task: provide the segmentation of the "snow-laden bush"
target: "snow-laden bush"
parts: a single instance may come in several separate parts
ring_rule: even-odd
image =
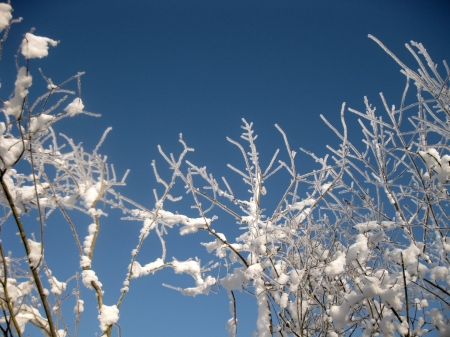
[[[255,298],[258,314],[255,336],[342,336],[346,335],[421,336],[436,330],[441,337],[450,334],[449,206],[448,179],[450,174],[449,127],[450,108],[449,69],[444,61],[446,75],[441,74],[422,45],[413,42],[407,47],[419,63],[419,71],[412,71],[377,40],[371,36],[400,66],[407,82],[401,105],[391,108],[381,95],[384,112],[376,115],[375,108],[365,99],[366,112],[347,109],[359,117],[363,135],[363,143],[349,142],[344,104],[341,111],[342,126],[338,129],[322,118],[341,141],[340,147],[329,147],[331,156],[320,158],[305,150],[318,164],[318,169],[308,173],[298,173],[295,156],[282,129],[276,126],[284,140],[288,161],[277,160],[278,150],[266,169],[261,167],[252,123],[243,122],[245,146],[229,139],[240,151],[244,160],[243,169],[228,165],[244,182],[235,186],[224,178],[220,183],[205,169],[184,159],[190,149],[180,137],[183,150],[178,158],[160,151],[171,170],[171,179],[163,180],[153,163],[154,173],[163,190],[155,194],[155,208],[149,209],[118,193],[114,188],[124,184],[124,179],[117,180],[114,169],[98,151],[109,129],[92,152],[87,152],[68,137],[57,135],[53,128],[60,119],[87,112],[79,94],[82,72],[57,85],[41,73],[49,86],[33,103],[29,98],[33,80],[29,65],[31,59],[46,57],[50,46],[57,46],[57,41],[29,33],[25,35],[21,45],[15,88],[10,98],[2,101],[3,120],[0,124],[0,201],[5,211],[1,222],[13,221],[24,245],[7,256],[0,241],[0,301],[2,309],[0,327],[4,336],[22,336],[27,325],[32,324],[51,337],[77,335],[78,324],[85,305],[78,288],[67,295],[67,282],[58,281],[58,271],[52,272],[46,264],[45,248],[53,243],[43,240],[44,226],[53,210],[60,210],[72,230],[79,253],[80,268],[73,271],[73,279],[96,293],[99,325],[103,335],[110,336],[113,327],[118,326],[121,304],[135,279],[169,266],[178,274],[190,274],[196,283],[188,288],[171,287],[190,297],[221,289],[228,292],[232,317],[226,324],[230,337],[236,334],[237,326],[235,291],[245,290]],[[125,214],[124,219],[141,221],[142,226],[116,303],[105,304],[103,286],[92,266],[104,205],[121,209]],[[164,240],[167,229],[180,225],[180,235],[206,231],[213,241],[202,244],[212,256],[212,261],[203,266],[196,257],[186,261],[168,260]],[[169,205],[166,201],[181,201],[172,195],[176,183],[186,189],[198,214],[195,218],[175,212],[177,203]],[[161,256],[153,261],[145,261],[139,254],[143,243],[150,234],[158,236],[162,244]],[[214,223],[219,213],[221,217],[226,213],[242,230],[236,240],[215,230]],[[268,206],[266,202],[266,182],[269,178],[286,187],[282,199]],[[0,4],[0,27],[4,42],[13,23],[10,4]],[[24,214],[37,214],[40,232],[37,238],[28,232],[23,224]],[[69,329],[70,313],[62,313],[61,304],[71,294],[74,298],[74,327]],[[79,211],[93,219],[89,224],[74,223],[70,214]],[[411,81],[416,92],[412,103],[409,91]],[[284,170],[290,178],[284,182],[278,174]],[[79,92],[65,89],[75,81]]]

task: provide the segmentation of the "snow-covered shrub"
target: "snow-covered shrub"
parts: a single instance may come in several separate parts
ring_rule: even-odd
[[[344,336],[349,335],[420,336],[437,331],[440,336],[447,336],[450,330],[450,282],[449,193],[447,189],[450,172],[450,108],[449,69],[444,60],[445,73],[441,74],[422,45],[414,42],[406,46],[420,65],[418,71],[411,70],[374,37],[369,35],[400,65],[407,81],[400,107],[390,106],[380,94],[385,113],[375,113],[375,108],[365,99],[366,112],[347,110],[359,117],[363,135],[362,143],[349,142],[347,127],[344,104],[341,111],[342,132],[321,117],[341,141],[339,148],[328,147],[332,157],[319,158],[304,149],[320,166],[313,172],[299,174],[295,161],[296,152],[292,150],[283,131],[277,127],[285,141],[288,157],[288,162],[279,161],[275,167],[278,150],[267,168],[261,168],[253,126],[244,120],[242,139],[247,143],[248,148],[233,140],[228,140],[238,147],[243,156],[244,164],[242,169],[229,165],[243,180],[240,186],[231,186],[224,177],[221,183],[203,168],[186,161],[186,169],[178,174],[192,198],[201,218],[193,223],[183,222],[182,234],[205,230],[214,240],[203,244],[214,257],[209,266],[221,265],[219,277],[215,269],[215,284],[229,293],[232,317],[227,324],[230,336],[236,335],[236,307],[234,291],[244,289],[254,296],[259,309],[255,336]],[[291,178],[285,182],[286,190],[280,201],[262,206],[266,193],[265,183],[268,178],[281,180],[271,176],[279,170],[286,170]],[[211,220],[217,210],[228,213],[241,228],[242,234],[235,239],[215,230]],[[196,281],[196,287],[185,289],[173,287],[190,296],[209,292],[212,277],[198,265],[188,271]],[[176,170],[175,162],[163,153],[164,158]],[[411,94],[410,83],[416,91]]]
[[[24,35],[17,57],[17,75],[12,96],[1,101],[3,105],[0,126],[0,203],[4,212],[1,216],[1,224],[15,225],[23,247],[17,247],[10,253],[5,253],[3,244],[0,240],[0,328],[4,336],[23,336],[26,326],[30,323],[42,331],[45,336],[76,336],[81,315],[84,310],[84,302],[81,298],[80,283],[95,292],[99,313],[98,317],[102,334],[110,336],[112,327],[119,320],[119,308],[129,286],[123,288],[117,303],[106,305],[103,300],[104,291],[101,282],[92,267],[93,253],[100,230],[100,218],[106,213],[96,207],[100,200],[104,204],[119,208],[131,217],[142,221],[148,230],[154,227],[157,214],[116,193],[113,187],[123,185],[127,174],[118,182],[113,166],[106,163],[106,156],[99,155],[98,151],[110,129],[107,129],[97,146],[92,152],[86,152],[83,147],[64,135],[58,136],[53,127],[59,120],[81,114],[99,116],[85,110],[81,97],[81,78],[84,73],[79,73],[57,85],[41,71],[41,75],[48,86],[33,90],[33,70],[30,66],[35,60],[48,56],[49,48],[57,46],[58,42],[49,38],[35,35],[34,30]],[[45,249],[56,242],[44,241],[44,227],[54,210],[59,210],[73,232],[74,240],[79,252],[80,269],[72,271],[74,275],[65,282],[58,280],[58,271],[52,272],[47,265]],[[0,3],[0,31],[4,32],[0,44],[1,52],[12,24],[21,20],[12,18],[12,8],[10,4]],[[74,302],[74,325],[68,322],[71,313],[64,313],[62,303],[72,298]],[[34,230],[26,227],[23,221],[27,215],[35,215],[39,234],[35,237]],[[90,217],[91,221],[87,223],[74,223],[72,216],[73,212],[80,212]],[[141,236],[130,262],[131,267],[145,237]],[[132,275],[130,266],[127,276],[126,284]],[[68,282],[75,283],[70,292]],[[70,90],[69,85],[74,85],[75,90]]]

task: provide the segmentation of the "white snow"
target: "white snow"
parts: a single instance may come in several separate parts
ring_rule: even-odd
[[[71,117],[73,117],[78,114],[83,112],[84,108],[84,104],[82,102],[81,98],[76,98],[63,110]]]
[[[37,325],[46,326],[48,323],[46,319],[41,316],[38,309],[31,306],[27,304],[22,304],[21,309],[16,315],[16,320],[18,324],[19,328],[19,329],[22,333],[24,332],[26,323],[30,321]]]
[[[184,295],[189,296],[195,296],[201,294],[208,294],[210,290],[211,286],[212,286],[216,283],[216,279],[208,275],[205,279],[201,278],[196,279],[196,287],[192,287],[183,289],[181,289],[181,293]]]
[[[21,51],[24,56],[28,59],[35,58],[42,58],[48,56],[48,51],[49,45],[56,46],[58,42],[49,38],[45,37],[37,36],[30,33],[26,33],[21,45]]]
[[[332,182],[328,182],[330,183],[326,183],[321,186],[321,192],[323,193],[327,192],[327,191],[330,187],[332,184]]]
[[[405,265],[407,267],[412,264],[416,265],[418,261],[418,255],[420,254],[420,250],[414,243],[410,243],[412,244],[407,248],[403,250],[397,249],[398,248],[395,249],[388,255],[390,259],[400,264],[402,263],[402,259],[403,257],[403,262]]]
[[[132,278],[135,278],[153,273],[164,265],[164,261],[160,258],[159,258],[153,262],[149,263],[142,267],[137,261],[134,261],[132,267]]]
[[[57,332],[58,337],[65,337],[67,333],[66,332],[64,329],[59,329]]]
[[[1,156],[0,165],[1,168],[8,168],[12,166],[18,159],[21,155],[23,151],[23,145],[27,144],[26,140],[22,142],[22,140],[9,136],[7,137],[3,136],[5,129],[5,125],[2,121],[0,124],[0,158]],[[5,181],[11,189],[11,192],[14,196],[15,192],[15,186],[10,176],[4,176]]]
[[[183,273],[187,273],[190,274],[196,278],[200,278],[201,276],[201,270],[199,262],[194,260],[191,260],[183,262],[177,261],[175,260],[171,263],[174,269],[175,273],[179,274]]]
[[[91,283],[94,282],[97,286],[101,288],[102,286],[101,282],[98,281],[98,278],[93,270],[83,270],[82,275],[82,281],[85,286],[90,289],[93,289],[93,287]]]
[[[437,266],[433,268],[432,267],[430,274],[430,279],[434,281],[445,280],[449,274],[449,269],[443,266]]]
[[[441,314],[437,308],[433,308],[431,311],[431,316],[430,314],[432,324],[438,327],[439,331],[439,337],[448,337],[450,334],[450,325],[445,324],[443,320],[448,321]]]
[[[80,263],[80,267],[83,268],[89,268],[91,265],[91,259],[90,261],[89,257],[83,255],[82,257],[81,255]],[[90,251],[90,247],[89,245],[89,249]]]
[[[289,281],[290,277],[290,276],[284,273],[283,273],[278,277],[278,281],[277,281],[280,285],[284,285]]]
[[[94,223],[93,223],[89,225],[88,229],[89,235],[85,237],[85,239],[83,243],[84,248],[83,250],[85,254],[89,255],[91,251],[91,248],[95,233],[97,232],[97,225]],[[81,263],[85,263],[90,262],[85,259],[83,261],[83,256],[81,262]]]
[[[335,259],[328,264],[325,268],[324,271],[326,275],[332,277],[344,272],[345,271],[345,267],[346,257],[344,252],[338,251],[335,255]]]
[[[259,294],[257,298],[258,310],[257,327],[258,337],[270,337],[273,335],[270,331],[271,318],[270,314],[271,314],[266,293],[264,292]]]
[[[216,279],[208,275],[206,277],[202,277],[202,270],[200,266],[200,260],[189,260],[182,262],[178,261],[174,258],[172,262],[169,265],[173,267],[174,271],[178,274],[185,273],[189,274],[195,279],[196,287],[184,288],[174,287],[169,285],[163,284],[163,285],[173,289],[179,291],[184,295],[191,296],[195,296],[199,294],[208,294],[212,286],[217,283]]]
[[[243,273],[242,268],[235,268],[233,272],[234,273],[228,273],[225,277],[220,280],[220,284],[226,289],[229,291],[236,290],[241,290],[243,285],[246,283],[247,279],[244,272]]]
[[[51,286],[51,290],[50,291],[55,295],[60,295],[66,289],[67,283],[58,281],[52,274],[51,270],[47,268],[46,273],[48,280]]]
[[[254,279],[260,276],[263,271],[262,265],[258,263],[250,266],[249,266],[245,272],[245,275],[247,279]]]
[[[28,256],[31,268],[36,268],[39,264],[42,258],[41,251],[41,243],[39,242],[34,241],[30,239],[27,239],[28,245],[30,249],[30,252]]]
[[[236,321],[238,320],[233,317],[232,317],[227,321],[226,328],[228,331],[228,337],[232,337],[236,336],[237,327],[236,326]]]
[[[348,264],[357,259],[359,254],[368,250],[367,242],[367,238],[362,234],[358,234],[356,238],[356,242],[351,245],[348,250],[346,258],[346,263]]]
[[[355,229],[361,233],[363,233],[370,230],[375,230],[379,228],[380,227],[377,221],[369,221],[368,222],[362,223],[360,223],[354,226]]]
[[[9,23],[12,18],[12,7],[8,4],[4,3],[0,3],[0,32],[4,30],[9,24]]]
[[[102,331],[106,331],[107,327],[114,324],[118,321],[119,317],[119,310],[116,305],[108,306],[103,304],[101,308],[100,309],[100,313],[98,317],[98,318],[100,322],[100,327]]]
[[[35,117],[31,118],[29,130],[30,133],[35,133],[39,131],[44,131],[47,127],[50,122],[54,119],[54,116],[43,114],[42,114],[37,117]]]
[[[285,309],[287,307],[289,298],[289,294],[286,292],[284,292],[281,297],[279,302],[280,308]]]
[[[433,148],[431,148],[426,151],[419,151],[419,154],[425,162],[428,170],[431,169],[437,173],[437,177],[440,183],[443,184],[447,182],[450,172],[450,155],[445,155],[441,158],[437,150]]]
[[[93,204],[97,199],[102,188],[102,182],[98,182],[92,185],[88,184],[79,184],[79,193],[81,197],[82,197],[87,208],[92,208]]]
[[[22,111],[22,106],[25,98],[28,94],[28,89],[32,83],[32,79],[31,75],[27,74],[27,71],[25,67],[21,67],[18,72],[17,78],[15,83],[14,96],[9,101],[5,101],[3,110],[6,114],[11,115],[17,118],[21,115]]]
[[[295,210],[299,210],[299,211],[303,210],[306,206],[309,206],[313,205],[316,201],[317,200],[312,198],[308,198],[304,200],[303,201],[294,203],[291,207],[291,209]]]
[[[154,219],[146,218],[143,223],[143,226],[141,230],[140,231],[140,240],[146,238],[150,232],[156,225],[157,224],[155,220]]]
[[[80,299],[76,301],[78,302],[77,303],[74,308],[74,313],[80,313],[84,311],[84,301]]]
[[[226,256],[226,247],[224,247],[224,242],[226,242],[226,238],[224,234],[220,233],[216,233],[216,235],[220,238],[216,238],[216,240],[211,242],[205,243],[201,243],[201,245],[202,245],[207,249],[208,253],[210,253],[215,250],[216,250],[216,256],[223,258]],[[223,248],[225,249],[220,249]]]

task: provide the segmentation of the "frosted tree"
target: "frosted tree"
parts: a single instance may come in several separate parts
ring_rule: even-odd
[[[33,79],[30,66],[34,59],[48,56],[49,48],[57,46],[58,42],[49,38],[36,35],[32,31],[24,35],[16,60],[17,74],[13,93],[8,100],[2,100],[3,119],[0,123],[0,202],[4,209],[0,226],[16,225],[23,247],[9,253],[5,252],[0,240],[1,261],[0,266],[0,326],[3,336],[22,336],[27,325],[32,324],[49,337],[76,336],[84,304],[81,298],[80,284],[94,291],[97,300],[99,325],[103,335],[110,335],[119,318],[119,308],[128,290],[128,284],[131,274],[129,270],[118,302],[109,305],[103,302],[104,289],[92,266],[96,241],[100,233],[101,216],[106,215],[102,209],[95,207],[100,203],[119,208],[131,218],[143,221],[144,227],[130,259],[130,265],[133,263],[148,232],[154,225],[159,207],[152,211],[117,193],[114,188],[123,185],[127,172],[121,180],[117,180],[114,169],[98,151],[110,129],[106,131],[95,149],[91,152],[86,152],[83,147],[64,135],[57,135],[53,127],[61,119],[82,114],[98,116],[85,110],[81,95],[82,72],[57,85],[41,71],[41,75],[48,85],[34,101],[30,92]],[[44,251],[52,242],[44,242],[44,227],[54,211],[60,211],[72,230],[79,253],[80,269],[73,271],[73,275],[66,283],[58,280],[58,271],[52,272],[46,262]],[[3,33],[0,46],[5,42],[12,24],[21,21],[12,19],[12,8],[10,4],[0,3],[0,29]],[[22,219],[30,215],[36,217],[40,234],[36,237],[30,228],[28,233]],[[72,313],[63,313],[62,304],[73,297],[74,328],[70,331],[67,323]],[[73,223],[71,214],[75,212],[82,212],[92,219],[90,223]],[[170,196],[167,191],[160,201]],[[69,285],[74,290],[68,291]],[[180,157],[181,164],[184,153]],[[71,84],[76,90],[70,89]]]
[[[43,92],[31,95],[32,75],[30,64],[47,55],[49,48],[57,45],[58,41],[36,35],[32,31],[24,35],[16,60],[17,72],[13,94],[2,102],[3,117],[0,123],[0,202],[4,209],[0,226],[16,226],[23,246],[6,253],[0,241],[0,326],[3,336],[23,336],[27,326],[32,325],[51,337],[76,336],[85,303],[80,289],[85,286],[96,299],[101,335],[110,336],[114,327],[121,334],[119,323],[120,308],[135,279],[166,268],[192,276],[195,284],[189,287],[167,286],[191,296],[222,290],[228,292],[231,317],[226,325],[230,337],[238,333],[237,291],[245,291],[255,298],[258,314],[255,336],[345,336],[349,335],[418,336],[435,333],[445,337],[450,333],[449,212],[448,178],[450,173],[449,130],[450,103],[449,68],[444,61],[444,73],[439,71],[422,45],[414,42],[407,46],[419,65],[417,72],[408,68],[377,40],[371,36],[400,66],[406,78],[406,87],[399,107],[389,106],[381,94],[383,110],[381,114],[365,99],[366,110],[362,112],[341,106],[341,127],[335,127],[322,117],[341,142],[338,148],[329,147],[329,155],[321,158],[301,148],[317,165],[317,170],[303,173],[284,131],[276,126],[287,151],[276,151],[268,165],[261,166],[254,126],[243,119],[243,144],[229,139],[242,155],[243,167],[228,166],[241,180],[239,184],[225,178],[218,180],[204,168],[185,159],[191,149],[180,136],[182,150],[178,158],[159,149],[171,173],[159,175],[155,161],[152,165],[159,188],[155,189],[154,206],[148,208],[119,193],[117,189],[124,184],[127,173],[119,180],[113,167],[99,151],[109,129],[103,135],[94,150],[89,152],[70,138],[55,132],[56,122],[80,114],[97,115],[86,111],[81,96],[81,72],[58,85],[41,73],[47,84]],[[123,287],[115,303],[104,303],[104,288],[94,269],[94,253],[102,219],[108,208],[119,208],[124,214],[122,219],[140,222],[142,226],[124,273]],[[44,239],[45,226],[54,212],[60,212],[71,229],[79,256],[79,267],[68,281],[58,281],[58,272],[46,263],[45,248],[53,243]],[[206,231],[212,240],[202,244],[211,255],[211,261],[204,264],[194,256],[186,261],[167,258],[165,235],[176,225],[181,236]],[[160,257],[148,262],[139,253],[149,235],[156,235],[161,243]],[[350,143],[346,123],[346,111],[359,117],[363,138],[363,143]],[[1,48],[13,23],[11,5],[2,3],[0,9]],[[228,216],[242,231],[236,239],[215,230],[215,224]],[[283,196],[275,203],[265,201],[269,192],[266,181],[277,178],[277,184],[286,186]],[[197,213],[194,217],[177,213],[177,201],[186,203],[188,199]],[[24,216],[35,216],[39,234],[34,236],[23,224]],[[91,220],[86,223],[73,220],[76,213],[84,214]],[[184,188],[188,196],[177,195],[176,185]],[[66,301],[72,301],[71,313],[63,310]]]
[[[344,104],[341,111],[341,131],[322,118],[341,141],[339,148],[328,147],[330,154],[321,159],[303,148],[320,166],[314,172],[300,173],[295,161],[296,152],[292,150],[283,131],[276,125],[285,142],[288,161],[277,160],[278,150],[267,168],[260,165],[253,126],[244,120],[242,138],[247,146],[228,139],[242,153],[243,168],[228,167],[243,179],[241,186],[231,186],[224,177],[220,183],[206,169],[186,161],[187,166],[183,173],[178,173],[203,221],[193,223],[185,222],[180,231],[181,235],[206,230],[214,241],[202,244],[215,258],[202,269],[198,261],[178,272],[187,272],[195,279],[195,286],[188,288],[171,287],[186,295],[195,295],[209,292],[213,283],[229,293],[232,318],[226,323],[231,337],[237,332],[236,306],[234,292],[244,290],[255,297],[259,309],[255,336],[342,336],[347,335],[420,336],[437,331],[440,337],[450,334],[449,309],[450,301],[449,242],[449,194],[447,188],[450,171],[449,130],[450,110],[449,69],[444,60],[444,74],[440,73],[423,46],[414,42],[406,46],[418,63],[419,69],[415,72],[405,65],[378,40],[369,35],[399,64],[406,79],[406,87],[399,107],[389,106],[381,93],[384,112],[377,114],[375,108],[365,99],[366,111],[347,110],[358,117],[363,136],[362,144],[348,141]],[[266,194],[265,182],[281,169],[290,175],[283,198],[268,209],[261,206]],[[241,228],[242,234],[234,240],[215,230],[212,222],[218,209],[228,214]],[[161,151],[162,155],[175,171],[179,169],[175,161]],[[207,270],[219,265],[220,275],[215,278]],[[133,276],[144,274],[137,262],[133,267]]]

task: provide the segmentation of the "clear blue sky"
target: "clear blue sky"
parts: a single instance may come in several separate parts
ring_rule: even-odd
[[[155,157],[163,168],[156,146],[160,144],[169,152],[179,152],[178,134],[182,133],[187,143],[197,151],[189,158],[199,165],[206,165],[215,175],[234,175],[225,168],[228,162],[238,163],[238,153],[225,139],[226,135],[238,140],[242,117],[254,122],[262,160],[266,164],[275,149],[284,145],[274,126],[277,122],[288,135],[293,149],[303,147],[325,155],[325,145],[337,142],[319,117],[320,113],[338,125],[342,101],[357,109],[364,109],[363,99],[365,95],[382,110],[378,94],[383,91],[390,104],[399,104],[405,81],[396,63],[366,35],[373,34],[410,66],[417,68],[404,45],[411,40],[423,43],[435,61],[450,60],[449,24],[450,2],[433,0],[399,1],[395,0],[361,1],[212,1],[22,0],[12,0],[15,17],[22,16],[24,22],[14,25],[3,53],[1,68],[2,98],[10,94],[14,77],[13,57],[24,33],[36,26],[35,34],[61,41],[47,59],[32,61],[57,83],[80,71],[84,71],[82,97],[86,110],[102,114],[102,118],[97,119],[83,115],[60,123],[59,130],[92,149],[108,126],[114,127],[102,149],[120,174],[130,167],[131,173],[123,193],[150,207],[154,202],[152,190],[156,185],[149,164]],[[121,310],[122,336],[226,336],[225,323],[230,316],[225,293],[199,298],[188,298],[160,285],[164,282],[174,285],[189,285],[184,277],[174,276],[171,269],[133,282]],[[93,266],[104,285],[106,304],[112,304],[117,300],[129,257],[139,230],[135,224],[123,223],[112,216],[103,219],[101,237]],[[67,277],[77,264],[76,250],[69,230],[63,222],[56,218],[47,224],[48,237],[59,238],[59,246],[45,251],[56,277],[63,263],[68,266],[59,272]],[[204,236],[179,237],[173,230],[168,237],[168,256],[187,257],[190,250],[208,261],[199,242],[209,240]],[[238,336],[250,336],[255,327],[256,307],[254,298],[242,294],[238,303]],[[80,336],[90,335],[99,328],[93,292],[82,289],[87,308],[82,319]],[[149,240],[142,258],[143,263],[157,256],[159,247],[156,241]],[[306,157],[299,157],[302,173],[312,169],[314,163]],[[351,131],[358,140],[359,130],[354,117]],[[38,73],[34,72],[34,88],[39,87]],[[228,223],[217,226],[234,226],[232,219],[227,219]]]

